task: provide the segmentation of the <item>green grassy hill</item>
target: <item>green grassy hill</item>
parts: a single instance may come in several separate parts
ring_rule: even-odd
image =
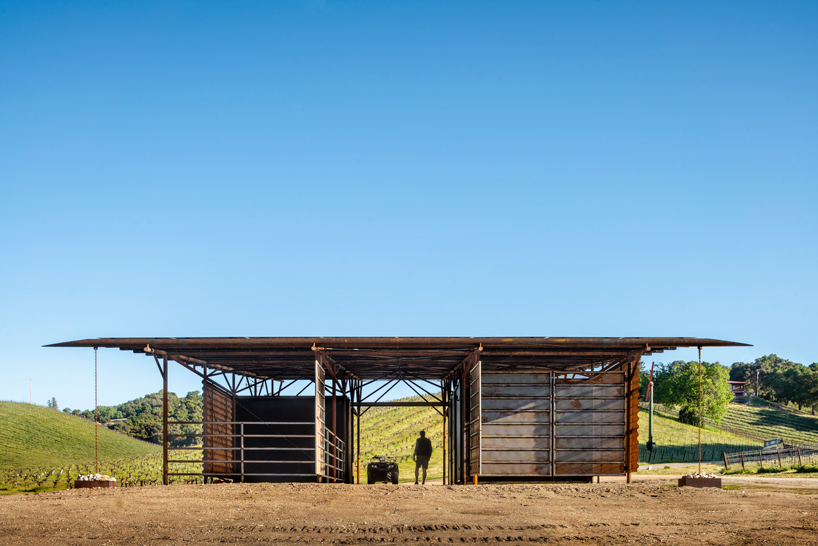
[[[753,439],[757,442],[777,438],[783,439],[785,443],[798,444],[818,444],[818,417],[810,415],[753,398],[750,405],[731,403],[726,415],[719,425],[706,417],[703,422],[709,429],[727,432]],[[669,410],[662,405],[656,404],[656,411],[663,415],[674,419],[678,417],[678,410]]]
[[[653,440],[656,445],[653,451],[648,451],[646,446],[649,436],[649,417],[647,411],[639,411],[639,444],[640,464],[666,462],[682,462],[698,460],[698,428],[681,423],[669,416],[664,416],[659,412],[654,412]],[[756,439],[705,426],[701,433],[703,461],[720,460],[723,452],[731,452],[755,449],[764,444]]]
[[[718,426],[726,430],[753,437],[762,440],[781,438],[785,443],[800,444],[818,444],[818,417],[809,415],[790,409],[767,403],[762,400],[752,399],[753,405],[731,404],[728,413]],[[713,422],[708,424],[716,426]]]
[[[721,453],[754,449],[762,445],[764,440],[780,438],[789,444],[818,444],[818,418],[754,399],[752,405],[730,404],[727,414],[718,425],[709,419],[705,419],[702,434],[703,460],[717,460],[721,458]],[[656,404],[654,418],[654,441],[659,446],[656,453],[647,452],[645,444],[648,438],[648,417],[646,411],[640,411],[640,461],[648,462],[688,461],[698,459],[697,450],[693,449],[697,442],[697,427],[678,423],[678,409],[674,411]]]
[[[38,467],[54,465],[58,466],[68,463],[82,463],[93,462],[95,458],[95,425],[83,419],[50,409],[30,404],[11,402],[0,402],[0,469],[7,468]],[[99,459],[116,459],[154,454],[162,450],[159,446],[133,439],[100,426],[99,431]]]

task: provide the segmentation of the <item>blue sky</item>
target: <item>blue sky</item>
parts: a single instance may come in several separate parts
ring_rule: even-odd
[[[1,2],[0,7],[0,336],[2,342],[0,399],[27,400],[30,377],[36,404],[55,396],[62,407],[93,406],[93,354],[90,350],[44,349],[43,344],[82,338],[116,336],[464,335],[469,336],[701,336],[748,342],[752,349],[706,349],[704,358],[728,364],[772,353],[807,364],[818,360],[815,342],[818,138],[818,4],[811,2],[245,2]],[[100,352],[100,404],[114,404],[161,388],[159,376],[149,359],[110,350]],[[183,394],[198,384],[175,367],[170,387]],[[694,351],[675,351],[656,359],[694,358]]]

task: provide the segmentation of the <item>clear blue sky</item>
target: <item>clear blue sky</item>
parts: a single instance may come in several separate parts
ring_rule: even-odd
[[[28,400],[30,377],[36,404],[55,396],[62,407],[93,406],[93,351],[41,348],[45,343],[104,336],[456,335],[479,336],[702,336],[753,343],[752,349],[706,349],[704,358],[728,364],[772,353],[807,364],[818,360],[816,337],[818,218],[818,3],[814,2],[600,2],[0,2],[0,342],[0,399]],[[161,381],[151,360],[109,349],[100,353],[100,404],[117,403],[161,388]],[[198,386],[176,366],[170,387],[182,394]],[[694,351],[675,351],[656,359],[694,358]]]

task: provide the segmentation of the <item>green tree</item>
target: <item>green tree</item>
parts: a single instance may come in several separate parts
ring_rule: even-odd
[[[679,418],[684,423],[698,425],[699,381],[698,362],[674,361],[668,365],[664,365],[655,376],[654,398],[670,408],[680,407]],[[718,363],[701,363],[701,401],[702,415],[709,417],[719,424],[727,412],[729,404],[733,397],[732,393],[727,383],[729,371]]]

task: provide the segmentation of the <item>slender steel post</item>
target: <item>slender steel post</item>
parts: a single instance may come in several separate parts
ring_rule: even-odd
[[[361,446],[361,413],[362,389],[361,382],[358,382],[357,393],[358,404],[357,413],[357,483],[360,484],[360,468]]]
[[[447,394],[445,382],[441,382],[441,397],[444,401],[443,412],[443,460],[442,464],[443,468],[443,477],[442,481],[445,486],[446,484],[447,450],[447,417],[448,411]]]
[[[760,396],[759,395],[759,390],[760,372],[760,368],[759,368],[755,371],[757,372],[756,391],[756,397]]]
[[[631,484],[631,436],[632,418],[631,414],[632,410],[632,380],[629,380],[629,377],[632,372],[631,366],[633,361],[629,359],[624,379],[625,381],[625,408],[626,412],[625,427],[625,459],[626,483]]]
[[[212,446],[209,438],[210,428],[208,424],[208,415],[211,410],[210,395],[210,389],[207,384],[208,382],[208,368],[206,364],[203,368],[202,391],[203,396],[202,425],[203,467],[203,483],[208,483],[208,477],[206,474],[210,473],[212,469],[211,464],[211,451],[207,448]]]
[[[461,450],[461,483],[466,484],[468,468],[468,430],[466,406],[468,402],[466,387],[466,381],[467,373],[464,371],[463,377],[461,379],[461,395],[460,399],[461,419],[461,429],[460,434],[462,439]]]
[[[698,421],[698,473],[701,474],[701,433],[702,411],[701,405],[702,393],[701,382],[702,384],[701,365],[701,347],[698,347],[698,379],[699,383],[698,400],[698,414],[699,412]]]
[[[653,382],[650,382],[648,387],[649,389],[649,439],[648,444],[649,448],[652,452],[653,446],[653,422],[654,400],[654,387]]]
[[[168,485],[168,417],[168,362],[167,353],[163,358],[163,399],[163,484]]]
[[[97,347],[94,348],[95,360],[95,410],[94,414],[95,420],[95,473],[99,473],[98,454],[98,391],[97,368],[98,368],[97,361]]]

